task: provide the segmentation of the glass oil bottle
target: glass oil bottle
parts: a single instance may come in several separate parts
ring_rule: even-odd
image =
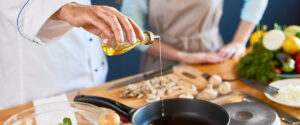
[[[155,40],[159,40],[160,37],[158,35],[154,35],[152,32],[148,31],[146,31],[145,33],[144,31],[145,40],[143,41],[137,39],[137,42],[134,44],[129,43],[128,41],[122,42],[122,43],[117,41],[114,39],[101,39],[101,42],[103,50],[106,54],[110,56],[119,55],[127,52],[135,47],[143,44],[148,45],[152,44],[154,41]]]

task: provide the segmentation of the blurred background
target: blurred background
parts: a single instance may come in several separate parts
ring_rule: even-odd
[[[300,6],[300,0],[269,0],[269,3],[265,13],[261,22],[261,24],[266,24],[269,28],[273,28],[273,24],[276,22],[281,25],[290,25],[294,24],[296,25],[300,25],[300,17],[297,12],[300,12],[299,4]],[[107,80],[108,81],[127,76],[139,73],[140,61],[141,53],[137,50],[132,50],[126,54],[115,56],[108,56],[109,67],[109,71],[108,75]],[[230,42],[234,34],[239,22],[240,18],[240,11],[243,5],[243,0],[224,0],[223,14],[220,25],[220,29],[225,43]],[[100,4],[103,5],[109,5],[114,7],[118,9],[120,8],[121,0],[91,0],[94,5]]]

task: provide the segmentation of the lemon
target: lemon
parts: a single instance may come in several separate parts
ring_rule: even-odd
[[[252,47],[255,43],[259,42],[264,33],[260,30],[255,32],[251,35],[250,39],[250,43]]]
[[[283,44],[283,48],[284,52],[291,54],[295,54],[296,52],[300,51],[300,39],[294,36],[287,36]]]

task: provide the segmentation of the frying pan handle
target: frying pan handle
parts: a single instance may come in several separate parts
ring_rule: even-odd
[[[125,105],[121,103],[107,98],[94,96],[84,95],[78,95],[74,98],[74,102],[82,102],[92,104],[101,107],[109,108],[115,111],[120,115],[126,119],[130,121],[133,114],[135,111],[136,110],[132,108]]]

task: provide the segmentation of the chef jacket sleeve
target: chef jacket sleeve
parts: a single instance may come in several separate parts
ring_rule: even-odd
[[[148,13],[148,9],[147,0],[123,0],[123,2],[121,8],[121,12],[125,14],[127,16],[134,20],[137,25],[144,30],[145,30],[144,28],[146,20],[147,15]],[[149,48],[148,47],[147,45],[141,45],[134,48],[138,49],[138,50],[143,52],[145,51]]]
[[[268,0],[244,0],[244,5],[241,12],[241,19],[249,21],[256,24],[260,21],[264,13],[268,3]]]
[[[62,34],[66,32],[72,28],[72,27],[65,22],[61,21],[54,21],[49,19],[52,15],[64,5],[67,3],[74,2],[73,0],[9,0],[11,1],[4,0],[0,0],[0,7],[1,19],[2,17],[15,25],[20,35],[21,35],[28,40],[37,42],[40,41],[44,41],[41,39],[51,39],[60,35],[58,34]]]

